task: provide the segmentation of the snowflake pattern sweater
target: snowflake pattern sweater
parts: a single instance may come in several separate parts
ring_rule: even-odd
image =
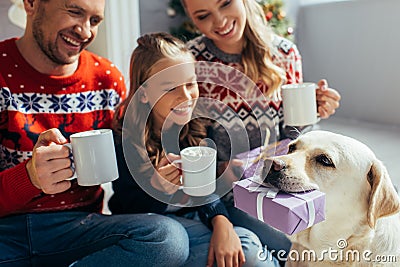
[[[73,75],[64,77],[44,75],[38,72],[27,63],[20,53],[16,46],[16,38],[0,42],[0,217],[15,214],[34,212],[43,212],[61,210],[73,210],[100,211],[102,206],[103,192],[100,186],[81,187],[74,180],[70,189],[62,193],[50,195],[45,194],[31,183],[26,170],[26,162],[32,155],[32,150],[41,132],[53,128],[58,128],[63,135],[68,139],[70,135],[76,132],[101,128],[110,128],[115,108],[125,96],[126,90],[123,76],[111,62],[87,51],[83,51],[80,56],[78,69]]]
[[[204,36],[200,36],[186,43],[188,47],[199,62],[217,63],[204,69],[198,66],[197,77],[199,82],[200,96],[205,99],[203,103],[209,116],[218,122],[214,128],[213,139],[218,145],[218,155],[221,160],[229,160],[232,155],[260,146],[265,135],[265,127],[270,128],[272,142],[274,137],[281,138],[280,127],[283,121],[283,113],[280,99],[268,100],[263,95],[268,89],[266,84],[259,82],[255,85],[247,77],[243,79],[243,67],[240,54],[227,54],[220,50],[211,40]],[[297,83],[302,82],[302,73],[301,56],[296,46],[286,39],[276,35],[273,41],[274,54],[273,62],[285,70],[287,83]],[[249,86],[253,86],[249,93]]]

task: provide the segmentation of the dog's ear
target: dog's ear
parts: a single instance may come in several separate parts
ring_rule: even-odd
[[[367,178],[371,186],[371,192],[369,200],[369,207],[367,216],[369,227],[374,228],[377,220],[381,217],[390,215],[396,213],[400,211],[400,205],[399,198],[396,192],[386,169],[381,161],[375,160],[372,165]]]

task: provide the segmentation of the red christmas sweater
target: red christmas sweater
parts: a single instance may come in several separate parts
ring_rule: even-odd
[[[0,42],[0,217],[14,214],[63,210],[101,211],[103,196],[103,191],[100,186],[81,187],[74,181],[70,189],[62,193],[50,195],[44,193],[32,185],[26,170],[26,162],[32,155],[32,150],[40,133],[51,128],[58,128],[64,136],[68,139],[70,135],[76,132],[100,128],[110,128],[115,108],[125,96],[126,90],[123,76],[117,68],[109,61],[87,51],[83,51],[80,56],[78,69],[73,75],[61,77],[45,75],[37,71],[28,64],[16,48],[15,38]]]
[[[214,125],[213,138],[218,146],[218,155],[221,160],[229,160],[231,156],[260,146],[265,136],[265,128],[269,128],[271,133],[271,141],[282,138],[281,128],[283,121],[283,111],[279,94],[273,99],[265,99],[264,94],[268,91],[268,86],[262,82],[254,83],[243,74],[243,67],[240,54],[227,54],[220,50],[211,40],[204,36],[199,36],[186,44],[198,61],[196,68],[202,105],[206,107],[206,116],[218,122]],[[300,54],[296,46],[288,40],[279,36],[275,35],[273,39],[273,62],[286,72],[286,83],[297,83],[302,82],[302,67]]]

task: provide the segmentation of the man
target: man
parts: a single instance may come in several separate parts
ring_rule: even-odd
[[[0,231],[0,266],[100,266],[177,266],[185,262],[188,252],[183,249],[189,245],[173,239],[175,231],[185,231],[180,225],[165,217],[148,214],[108,216],[100,214],[104,194],[100,186],[82,187],[73,180],[65,180],[73,175],[68,148],[63,145],[72,133],[100,128],[110,128],[115,107],[125,96],[126,90],[122,75],[111,62],[84,50],[94,39],[104,14],[105,0],[24,0],[24,7],[27,14],[26,30],[23,36],[0,42]]]

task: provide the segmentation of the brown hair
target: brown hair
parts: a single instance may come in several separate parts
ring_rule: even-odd
[[[136,129],[140,130],[144,129],[144,134],[138,133],[131,136],[133,144],[137,147],[139,154],[143,157],[148,156],[155,167],[163,155],[160,133],[154,132],[152,112],[148,103],[142,103],[140,100],[140,92],[136,93],[141,86],[145,88],[145,81],[149,79],[152,68],[157,62],[165,58],[188,57],[194,61],[193,56],[182,41],[167,33],[160,32],[156,33],[145,34],[137,39],[137,46],[132,53],[130,61],[130,70],[129,74],[130,82],[129,93],[126,99],[118,106],[114,115],[113,124],[113,128],[117,133],[122,134],[124,119],[126,116],[126,112],[129,104],[134,105],[129,108],[129,122]],[[180,141],[185,145],[197,146],[206,135],[206,128],[197,118],[184,125],[180,133]]]

